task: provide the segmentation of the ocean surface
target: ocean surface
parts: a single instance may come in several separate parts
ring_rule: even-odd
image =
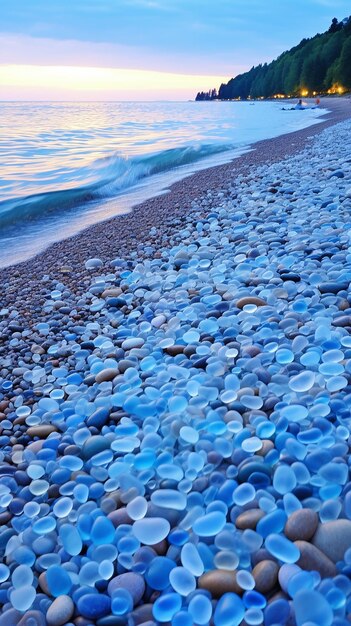
[[[0,103],[0,268],[30,258],[54,242],[68,237],[92,224],[131,210],[132,206],[148,198],[164,192],[174,182],[199,169],[230,161],[249,149],[251,144],[259,140],[275,137],[319,122],[325,110],[283,111],[281,102],[177,102],[115,103]]]

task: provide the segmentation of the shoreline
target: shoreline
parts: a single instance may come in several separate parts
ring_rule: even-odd
[[[72,262],[76,266],[83,263],[88,257],[97,257],[101,254],[106,258],[131,253],[137,243],[142,243],[144,233],[154,226],[159,230],[171,228],[172,220],[177,220],[185,214],[190,207],[191,203],[209,189],[217,189],[239,174],[245,174],[251,167],[278,162],[296,153],[306,145],[309,140],[326,128],[351,117],[351,100],[347,98],[328,98],[326,105],[330,110],[318,123],[298,131],[294,131],[274,138],[259,141],[248,147],[249,151],[227,163],[197,171],[172,184],[169,189],[133,207],[128,213],[120,214],[92,225],[72,236],[51,244],[43,251],[27,260],[0,269],[0,281],[5,282],[14,278],[27,281],[40,272],[60,272],[60,267]]]

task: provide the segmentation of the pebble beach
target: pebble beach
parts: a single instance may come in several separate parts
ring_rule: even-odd
[[[330,112],[320,124],[254,145],[252,151],[230,163],[199,172],[173,185],[167,193],[137,206],[129,213],[93,226],[74,237],[59,242],[29,261],[0,271],[2,290],[0,305],[0,626],[129,626],[161,624],[176,626],[345,626],[351,622],[351,485],[349,451],[351,439],[351,99],[343,98],[325,101]]]

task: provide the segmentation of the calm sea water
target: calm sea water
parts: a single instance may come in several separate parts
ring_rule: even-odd
[[[198,169],[228,161],[247,150],[253,142],[297,130],[318,122],[324,110],[282,111],[280,103],[176,103],[0,103],[0,266],[6,266],[31,257],[55,241],[68,237],[91,224],[129,210],[138,202],[162,192],[174,182]]]

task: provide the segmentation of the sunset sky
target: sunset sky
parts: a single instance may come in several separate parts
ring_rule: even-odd
[[[143,100],[166,99],[182,100],[194,97],[195,91],[217,87],[223,81],[261,62],[269,61],[302,39],[327,30],[334,15],[340,20],[351,13],[349,0],[154,0],[11,0],[0,4],[0,100]]]

